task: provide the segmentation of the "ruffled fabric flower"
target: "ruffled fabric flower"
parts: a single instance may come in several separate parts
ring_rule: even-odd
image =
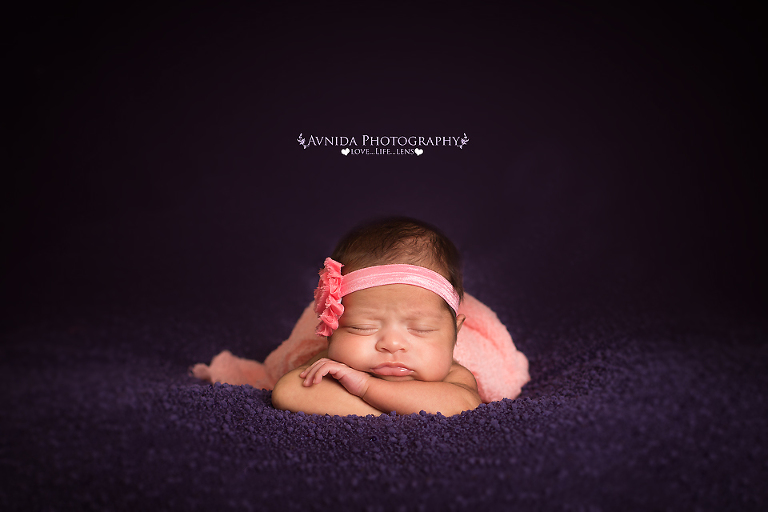
[[[341,283],[342,279],[341,270],[342,264],[329,257],[325,259],[324,267],[319,273],[320,277],[318,285],[314,293],[315,303],[315,311],[318,315],[320,320],[315,333],[320,336],[330,336],[339,324],[338,320],[345,309],[341,303]]]

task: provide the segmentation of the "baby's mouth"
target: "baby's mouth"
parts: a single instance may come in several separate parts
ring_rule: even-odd
[[[384,363],[371,369],[376,375],[387,376],[406,376],[411,374],[414,371],[400,363]]]

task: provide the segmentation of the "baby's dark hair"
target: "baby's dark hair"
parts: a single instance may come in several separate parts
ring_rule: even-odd
[[[370,222],[353,229],[338,242],[331,258],[343,264],[342,274],[376,265],[403,263],[423,266],[439,273],[449,281],[462,300],[464,294],[460,254],[451,240],[436,228],[424,222],[406,217],[389,217]]]

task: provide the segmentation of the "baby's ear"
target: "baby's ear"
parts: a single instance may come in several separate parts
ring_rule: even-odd
[[[458,334],[466,318],[467,317],[463,314],[459,314],[456,318],[456,333]]]

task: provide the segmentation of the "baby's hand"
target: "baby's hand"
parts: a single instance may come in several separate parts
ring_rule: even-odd
[[[324,375],[329,374],[345,387],[349,393],[362,398],[368,387],[368,382],[371,377],[366,373],[356,370],[342,363],[326,358],[321,358],[301,373],[300,377],[304,378],[303,386],[309,386],[320,383]]]

